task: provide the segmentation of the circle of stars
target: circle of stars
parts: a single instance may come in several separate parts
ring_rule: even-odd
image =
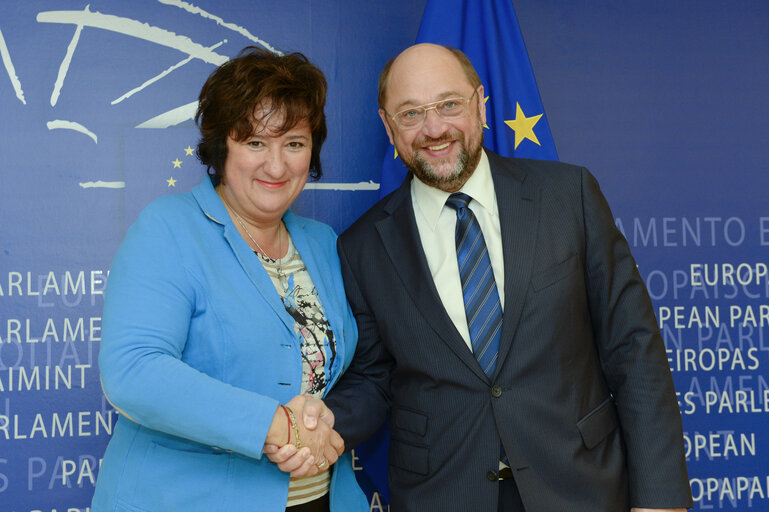
[[[181,169],[183,163],[184,162],[177,157],[177,158],[171,161],[172,169]],[[168,187],[175,187],[178,180],[171,175],[166,181]],[[189,144],[185,149],[184,147],[185,156],[191,156],[194,154],[194,150]]]

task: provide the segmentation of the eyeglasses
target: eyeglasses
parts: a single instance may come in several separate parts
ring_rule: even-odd
[[[468,98],[458,97],[454,98],[450,98],[414,107],[410,107],[400,111],[390,117],[400,128],[405,129],[415,128],[423,124],[429,110],[434,110],[440,118],[449,120],[458,118],[464,116],[468,110],[468,105],[477,92],[477,90]]]

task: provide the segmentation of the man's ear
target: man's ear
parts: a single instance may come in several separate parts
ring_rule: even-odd
[[[485,104],[484,89],[482,85],[480,85],[477,91],[478,101],[479,116],[481,121],[481,126],[484,126],[486,123],[486,111]]]
[[[390,126],[388,122],[388,115],[383,109],[379,109],[378,113],[384,125],[387,134],[391,144],[395,146],[393,134]]]

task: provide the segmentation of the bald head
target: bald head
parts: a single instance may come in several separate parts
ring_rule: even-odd
[[[386,110],[387,93],[391,83],[396,80],[401,81],[404,77],[428,74],[432,69],[441,68],[445,71],[461,73],[474,90],[481,86],[481,81],[471,63],[464,53],[457,49],[446,46],[437,45],[429,43],[421,43],[408,48],[397,56],[388,61],[380,75],[378,86],[378,102],[381,109]]]

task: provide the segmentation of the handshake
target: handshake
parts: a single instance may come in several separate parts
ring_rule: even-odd
[[[271,426],[268,432],[263,451],[282,471],[290,473],[292,477],[312,476],[329,469],[344,451],[344,442],[340,435],[333,429],[334,421],[333,413],[320,399],[305,395],[297,395],[287,404],[279,406],[275,413]]]

